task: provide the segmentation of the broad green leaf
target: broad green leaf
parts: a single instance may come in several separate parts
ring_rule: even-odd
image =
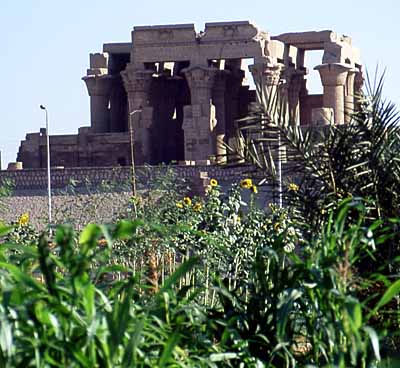
[[[134,333],[132,337],[131,335],[129,341],[127,348],[125,350],[123,360],[123,365],[127,367],[130,366],[136,367],[137,363],[137,351],[141,337],[142,337],[141,333],[145,325],[145,323],[144,319],[141,319],[135,322],[134,329],[133,328]]]
[[[13,230],[13,227],[11,226],[7,226],[1,223],[0,224],[0,237],[7,235],[9,232]]]
[[[374,354],[377,360],[380,361],[381,359],[380,355],[379,340],[375,330],[368,326],[365,326],[363,329],[369,336],[374,352]]]
[[[4,248],[6,249],[19,251],[19,252],[31,255],[36,257],[38,254],[37,248],[32,246],[18,244],[10,243],[3,243],[5,244],[0,244],[0,248]]]
[[[390,286],[379,301],[374,309],[375,312],[388,303],[396,296],[400,293],[400,279],[399,279]]]
[[[81,233],[80,235],[79,242],[81,244],[85,244],[97,240],[101,233],[101,231],[100,227],[96,224],[88,224]]]
[[[3,268],[9,271],[10,275],[18,282],[25,284],[25,285],[34,289],[40,292],[44,292],[46,290],[43,285],[27,274],[21,271],[17,266],[10,264],[2,262],[0,262],[0,269]]]
[[[167,366],[168,362],[170,359],[172,355],[176,345],[177,345],[180,339],[180,335],[176,332],[170,336],[164,347],[163,351],[158,363],[160,368]]]
[[[120,239],[127,239],[131,237],[135,234],[138,227],[143,226],[144,222],[141,220],[127,221],[129,220],[121,220],[117,225],[117,226],[115,234],[115,238]]]
[[[199,258],[197,257],[193,257],[181,264],[179,267],[165,282],[161,289],[160,288],[159,294],[161,294],[169,289],[174,285],[176,285],[180,278],[181,278],[185,275],[196,266],[199,262]]]
[[[348,297],[346,301],[346,304],[347,310],[350,316],[356,331],[355,332],[360,328],[362,327],[362,310],[361,305],[358,300],[352,297]]]

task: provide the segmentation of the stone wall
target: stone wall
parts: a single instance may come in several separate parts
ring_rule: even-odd
[[[129,202],[131,196],[131,192],[124,192],[82,193],[74,193],[54,194],[52,197],[52,213],[53,223],[57,224],[66,223],[71,224],[75,229],[80,229],[89,223],[111,223],[121,218],[125,218],[130,207]],[[30,224],[37,229],[42,229],[46,227],[48,218],[48,200],[44,190],[21,193],[17,196],[13,196],[0,198],[0,220],[9,223],[15,222],[23,214],[28,213],[30,217]]]
[[[104,167],[102,168],[71,168],[59,169],[53,168],[51,172],[52,184],[52,197],[53,219],[54,223],[69,223],[78,229],[90,222],[109,223],[127,215],[130,208],[129,200],[131,196],[131,167],[122,167],[112,168]],[[0,198],[0,220],[10,223],[17,220],[22,213],[29,213],[32,225],[40,230],[46,226],[48,210],[47,189],[47,169],[28,169],[16,171],[0,171],[0,185],[11,182],[13,187],[11,196],[4,198]],[[151,187],[155,180],[161,178],[170,167],[176,173],[176,177],[180,179],[186,179],[192,190],[189,196],[201,192],[202,186],[208,182],[203,179],[205,171],[208,177],[217,179],[224,190],[228,189],[232,183],[239,181],[241,177],[247,176],[248,168],[229,168],[214,166],[162,166],[152,167],[136,167],[137,187],[139,193]],[[267,188],[260,188],[260,197],[261,205],[265,205],[269,193]]]
[[[99,186],[105,183],[121,185],[121,191],[130,183],[131,179],[132,168],[128,166],[123,167],[113,167],[57,168],[51,168],[51,181],[53,190],[64,190],[72,183],[74,187],[81,188],[87,186]],[[241,168],[228,168],[220,166],[206,165],[208,166],[177,166],[142,166],[136,167],[136,172],[138,183],[145,187],[152,178],[158,175],[163,175],[171,167],[178,177],[188,179],[189,182],[197,180],[202,172],[207,172],[209,177],[217,180],[223,182],[235,180],[239,180],[249,169],[245,167]],[[14,195],[30,193],[37,194],[47,189],[47,169],[24,169],[26,170],[8,171],[0,171],[0,185],[8,182],[12,184]]]

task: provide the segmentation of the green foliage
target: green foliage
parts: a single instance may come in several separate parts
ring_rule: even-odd
[[[357,277],[356,268],[360,258],[374,257],[376,245],[381,237],[391,236],[394,229],[377,222],[365,227],[369,204],[362,200],[345,200],[330,215],[321,231],[308,241],[303,235],[305,226],[296,222],[290,211],[271,205],[268,213],[257,208],[254,192],[247,203],[242,200],[243,191],[251,191],[235,184],[226,196],[218,186],[211,187],[206,198],[181,198],[163,208],[156,223],[140,220],[125,220],[111,226],[90,224],[77,236],[69,226],[58,227],[52,244],[42,235],[35,246],[27,243],[20,245],[4,242],[0,246],[0,358],[2,366],[135,367],[177,366],[198,367],[278,367],[313,366],[364,367],[376,365],[380,362],[380,343],[386,330],[376,330],[370,326],[380,309],[391,303],[399,290],[398,282],[388,283],[386,291],[370,302],[357,299],[367,281]],[[131,264],[124,265],[115,258],[116,246],[131,254]],[[175,264],[170,270],[161,260],[172,253]],[[15,229],[1,228],[3,239]],[[154,253],[158,262],[152,264]]]
[[[264,85],[257,84],[258,105],[248,117],[239,122],[240,130],[235,148],[229,148],[239,165],[250,165],[258,175],[264,176],[260,183],[270,186],[274,199],[282,198],[308,245],[300,255],[307,260],[325,260],[317,265],[318,272],[323,273],[328,270],[331,280],[336,269],[346,281],[349,277],[358,287],[354,290],[341,284],[339,299],[333,300],[328,294],[321,301],[322,311],[327,311],[333,306],[338,307],[341,299],[352,305],[352,297],[360,297],[367,311],[365,321],[359,308],[350,307],[357,321],[355,325],[365,327],[363,334],[357,333],[356,340],[363,358],[361,359],[352,346],[350,356],[333,354],[331,344],[327,344],[320,352],[328,358],[326,363],[336,366],[365,365],[366,349],[362,335],[369,335],[377,358],[377,338],[365,324],[366,320],[376,328],[388,327],[389,335],[398,341],[397,334],[399,323],[399,303],[390,298],[391,303],[386,304],[385,295],[392,297],[398,292],[397,282],[390,286],[389,278],[398,276],[399,271],[398,260],[400,248],[398,222],[400,203],[397,189],[400,184],[400,142],[399,127],[400,117],[395,105],[383,99],[383,78],[372,82],[368,80],[367,93],[357,97],[358,111],[351,116],[351,122],[343,125],[313,126],[298,126],[289,118],[287,101],[280,93],[280,87],[267,89]],[[335,324],[325,336],[339,336],[350,323],[346,322],[342,326]],[[324,245],[322,258],[316,253],[309,254],[308,249],[315,251],[320,243]],[[346,331],[335,343],[341,346],[350,338]],[[343,201],[358,204],[350,210],[342,205]],[[344,232],[343,216],[353,225]],[[339,317],[346,314],[340,306],[340,315],[332,314],[340,321]],[[312,347],[318,347],[318,341],[313,337]],[[299,301],[307,300],[303,292]],[[379,307],[384,308],[377,314]],[[336,355],[335,361],[329,360]],[[307,264],[307,270],[313,265]]]
[[[25,252],[6,244],[1,247],[0,306],[1,331],[0,338],[0,365],[7,367],[31,366],[36,367],[50,366],[81,367],[123,367],[140,366],[145,367],[168,366],[173,362],[195,366],[215,366],[200,356],[206,352],[219,352],[218,348],[213,346],[201,327],[205,320],[204,308],[193,303],[189,304],[186,293],[176,293],[173,288],[180,278],[196,266],[197,262],[195,258],[181,265],[171,279],[166,281],[159,293],[150,294],[138,282],[128,269],[120,268],[127,276],[121,280],[112,280],[112,269],[105,267],[91,268],[94,262],[102,264],[109,255],[109,248],[97,249],[97,239],[108,230],[92,225],[81,234],[79,246],[75,244],[72,229],[64,226],[57,229],[55,249],[50,247],[45,236],[41,237],[36,250],[26,247]],[[10,265],[10,252],[17,250],[21,253]]]

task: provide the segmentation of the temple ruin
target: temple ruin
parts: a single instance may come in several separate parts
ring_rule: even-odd
[[[153,164],[177,162],[202,165],[212,163],[226,151],[223,142],[229,144],[235,135],[235,121],[247,115],[251,103],[257,100],[256,91],[243,83],[246,67],[256,83],[264,83],[270,94],[275,90],[287,98],[291,123],[304,125],[317,124],[329,120],[337,124],[347,123],[355,106],[355,97],[362,86],[363,78],[359,51],[352,46],[351,38],[329,31],[290,33],[273,36],[247,21],[235,22],[207,23],[203,31],[197,34],[193,24],[133,27],[131,43],[104,43],[102,53],[90,54],[90,66],[83,78],[90,97],[91,126],[80,128],[77,135],[50,136],[51,165],[68,167],[131,165],[131,139],[133,139],[134,155],[136,164]],[[46,131],[42,129],[39,133],[28,134],[19,149],[18,160],[23,162],[24,169],[46,167]],[[315,67],[321,78],[323,94],[315,95],[307,93],[306,52],[320,49],[323,53],[321,63]]]

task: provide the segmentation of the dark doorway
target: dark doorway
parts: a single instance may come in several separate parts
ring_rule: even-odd
[[[151,102],[153,109],[153,123],[151,129],[152,164],[168,163],[184,160],[184,132],[182,128],[183,118],[183,106],[190,104],[190,92],[186,80],[182,78],[160,76],[154,78],[152,85],[151,96]]]

